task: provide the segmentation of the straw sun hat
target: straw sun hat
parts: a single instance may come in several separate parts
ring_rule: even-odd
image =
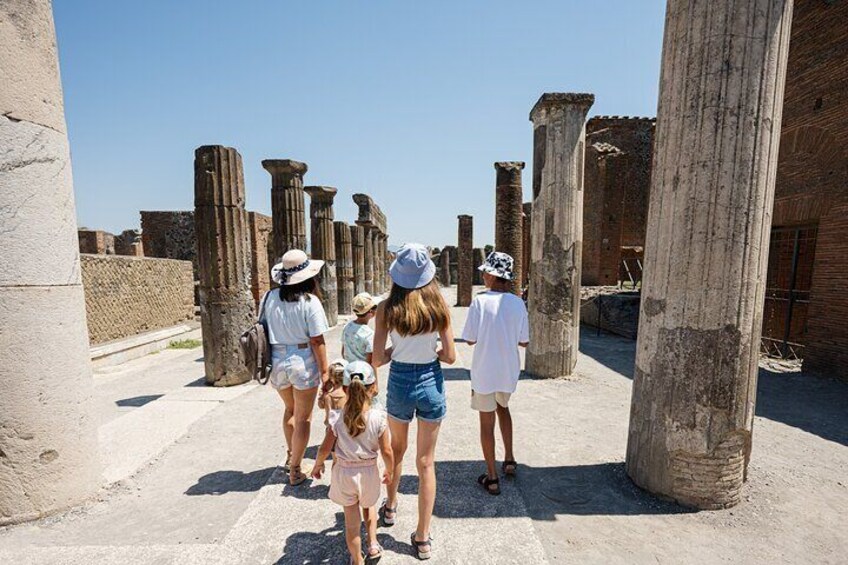
[[[310,259],[304,251],[295,249],[287,252],[281,257],[281,262],[275,265],[271,270],[271,277],[278,285],[293,285],[304,281],[318,274],[324,264],[323,260]]]

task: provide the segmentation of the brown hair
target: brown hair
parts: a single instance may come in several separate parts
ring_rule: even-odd
[[[347,389],[347,399],[344,411],[344,422],[347,429],[351,436],[356,437],[366,430],[365,411],[371,407],[371,391],[376,385],[376,381],[370,385],[365,385],[361,380],[353,379]]]
[[[441,332],[448,326],[450,319],[450,314],[436,282],[434,280],[419,289],[407,289],[393,284],[385,306],[385,321],[388,329],[393,330],[402,336],[415,335],[434,332]]]
[[[344,366],[340,363],[332,363],[329,368],[329,373],[330,379],[335,386],[342,386],[344,374]]]
[[[318,283],[318,278],[315,276],[298,283],[290,285],[281,285],[279,288],[279,295],[281,299],[286,302],[297,302],[303,297],[310,301],[309,294],[313,294],[320,300],[322,297]]]

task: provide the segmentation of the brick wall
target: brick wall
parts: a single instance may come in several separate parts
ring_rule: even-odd
[[[583,285],[616,285],[619,279],[623,256],[640,256],[644,245],[648,206],[655,120],[651,118],[600,116],[587,121],[585,153],[582,268],[581,281]],[[631,248],[623,252],[621,248]]]
[[[266,215],[256,212],[248,212],[249,237],[251,248],[251,288],[257,307],[262,296],[270,289],[270,267],[268,263],[268,243],[271,236],[272,218]]]
[[[115,255],[115,240],[113,234],[100,230],[93,230],[85,228],[79,228],[78,233],[79,247],[80,253],[96,254],[111,255]]]
[[[194,278],[197,279],[197,257],[195,228],[193,211],[140,211],[143,247],[146,256],[191,261],[194,268]]]
[[[92,255],[81,255],[81,267],[85,295],[90,344],[97,344],[130,336],[152,330],[169,327],[194,318],[194,287],[191,262],[139,257]]]

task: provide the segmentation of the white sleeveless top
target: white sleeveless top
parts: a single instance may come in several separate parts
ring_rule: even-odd
[[[431,363],[437,359],[436,349],[437,345],[438,332],[420,334],[416,335],[403,336],[392,330],[390,333],[393,349],[391,360],[404,363],[417,364],[426,364]]]

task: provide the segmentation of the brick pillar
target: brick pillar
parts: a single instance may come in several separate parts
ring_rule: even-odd
[[[473,276],[473,285],[483,285],[482,271],[477,268],[485,262],[485,256],[484,252],[482,248],[474,248],[472,254],[473,262],[472,260]]]
[[[354,296],[366,291],[365,280],[366,280],[365,265],[365,234],[363,226],[354,225],[350,225],[350,236],[352,248],[354,288]]]
[[[531,264],[533,269],[529,293],[529,309],[531,341],[526,353],[526,371],[536,377],[553,378],[571,375],[578,356],[582,222],[583,172],[586,115],[594,100],[592,94],[546,93],[539,100],[529,116],[534,125],[533,207]]]
[[[458,271],[457,290],[457,306],[470,306],[472,298],[473,270],[473,217],[469,215],[460,215],[458,218],[458,252],[457,267]]]
[[[311,257],[325,261],[324,266],[318,276],[322,297],[322,303],[327,317],[328,323],[331,327],[338,323],[338,300],[335,244],[333,202],[337,191],[335,187],[321,186],[309,186],[304,189],[310,197],[310,219]]]
[[[521,277],[522,285],[526,286],[529,284],[530,270],[530,257],[532,246],[531,236],[532,230],[532,202],[523,203],[522,230],[522,252]]]
[[[334,221],[334,231],[336,255],[336,266],[338,309],[339,314],[348,315],[352,314],[352,302],[354,295],[354,268],[350,226],[345,221]]]
[[[101,480],[89,352],[84,293],[81,278],[71,166],[51,4],[48,0],[8,0],[0,3],[0,179],[0,373],[0,526],[36,519],[82,502],[95,494]]]
[[[373,233],[373,228],[369,226],[362,226],[364,238],[364,276],[365,274],[364,284],[365,292],[372,294],[376,293],[374,281],[374,258]]]
[[[206,383],[217,386],[229,386],[249,381],[251,377],[245,369],[240,353],[239,336],[254,321],[254,301],[251,289],[250,262],[250,248],[247,213],[244,207],[245,194],[241,155],[234,149],[220,146],[202,146],[195,151],[195,221],[199,274],[199,289]]]
[[[670,0],[667,7],[657,125],[646,239],[646,251],[626,464],[627,473],[641,488],[700,509],[726,508],[739,502],[751,448],[761,324],[792,6],[791,0],[752,0],[742,3]]]
[[[285,252],[292,249],[306,250],[307,244],[305,210],[305,199],[303,185],[303,175],[309,170],[305,163],[286,159],[282,159],[262,160],[262,166],[270,173],[272,180],[271,200],[272,204],[272,243],[270,251],[269,262],[272,266],[277,263]]]
[[[515,277],[511,286],[513,293],[521,294],[522,281],[521,277],[523,257],[523,251],[522,216],[523,212],[522,171],[525,166],[525,162],[496,162],[494,166],[496,170],[496,211],[495,234],[495,250],[501,252],[509,254],[514,260],[514,271]]]

